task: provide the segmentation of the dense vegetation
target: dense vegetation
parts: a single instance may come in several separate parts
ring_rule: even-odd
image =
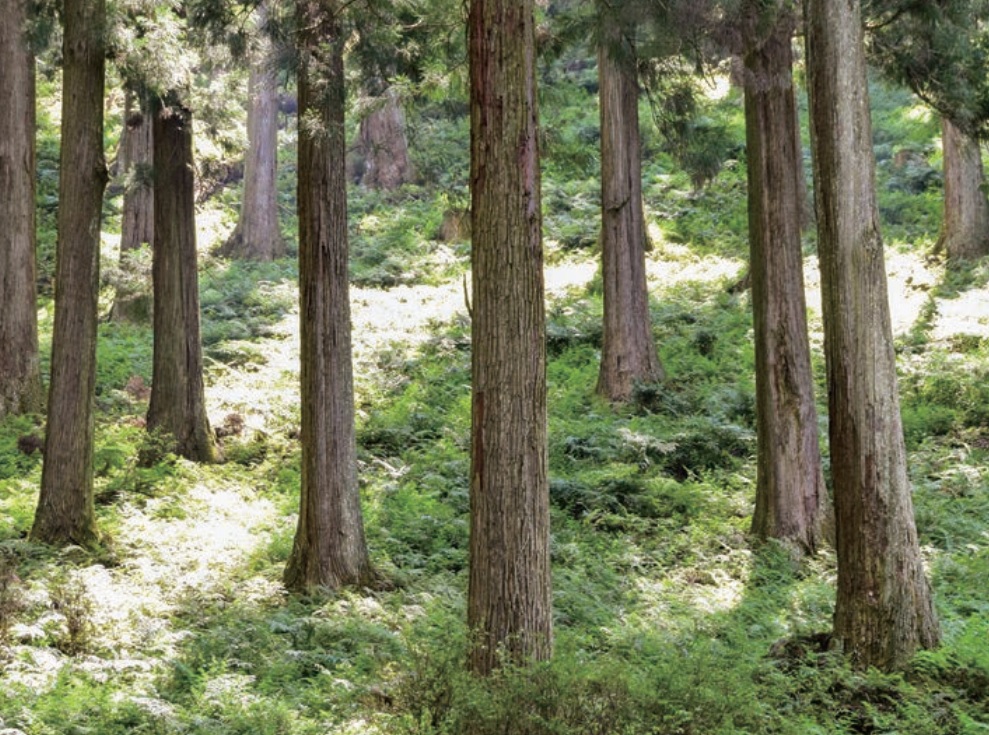
[[[929,255],[938,234],[941,195],[938,121],[908,93],[876,83],[872,88],[881,213],[886,236],[903,414],[921,543],[934,587],[945,645],[918,655],[905,673],[854,671],[827,646],[836,575],[832,551],[804,560],[783,545],[748,537],[755,475],[752,320],[747,293],[729,290],[747,268],[744,137],[740,92],[720,86],[704,105],[702,126],[721,171],[704,186],[675,163],[652,124],[644,125],[644,195],[653,249],[648,256],[652,320],[668,379],[660,386],[643,386],[628,406],[613,407],[593,395],[601,340],[601,283],[596,273],[599,201],[596,93],[592,63],[578,57],[547,65],[542,82],[543,194],[547,259],[551,503],[556,656],[524,670],[507,666],[485,681],[465,673],[470,344],[462,282],[470,248],[444,221],[467,204],[467,130],[462,99],[423,102],[408,109],[412,151],[421,181],[392,192],[350,190],[358,458],[368,543],[381,582],[376,588],[307,597],[286,597],[280,579],[292,546],[299,483],[296,264],[292,258],[258,266],[211,256],[237,218],[235,187],[204,200],[198,213],[207,407],[223,438],[224,464],[199,466],[170,454],[167,441],[143,430],[151,362],[151,328],[107,322],[100,325],[97,386],[96,495],[101,547],[96,554],[72,547],[58,551],[28,541],[41,469],[39,416],[7,418],[0,427],[0,725],[27,733],[457,733],[918,733],[989,732],[989,535],[989,263],[949,268]],[[44,174],[57,168],[56,84],[41,88],[39,167]],[[42,274],[50,273],[52,191],[44,175],[40,184]],[[818,394],[824,398],[819,298],[809,297]],[[120,192],[107,201],[104,259],[114,262]],[[292,177],[285,172],[280,193],[290,254],[295,236]],[[281,132],[282,171],[289,173],[295,142],[291,124]],[[201,136],[207,163],[238,155]],[[813,234],[805,240],[810,294],[817,293]],[[51,304],[48,293],[41,307],[43,346],[50,346]],[[107,135],[120,128],[119,104],[112,103]],[[108,281],[100,304],[107,311],[114,295]]]

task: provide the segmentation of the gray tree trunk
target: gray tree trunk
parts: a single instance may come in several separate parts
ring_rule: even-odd
[[[989,253],[989,207],[983,187],[985,183],[980,145],[946,118],[942,118],[944,177],[944,199],[942,228],[936,251],[945,252],[950,262],[979,257]]]
[[[302,478],[299,521],[293,547],[284,575],[285,587],[298,591],[369,584],[374,578],[365,540],[357,480],[348,266],[345,121],[345,80],[338,3],[300,0],[297,8],[302,34],[300,40],[303,64],[298,69],[299,119],[309,123],[300,125],[298,155],[298,196],[301,342]]]
[[[41,411],[43,400],[39,355],[37,320],[35,242],[35,84],[34,59],[22,30],[28,21],[28,3],[24,0],[0,0],[0,101],[0,196],[0,354],[0,419],[9,414]]]
[[[901,422],[882,242],[878,225],[870,115],[859,1],[808,0],[805,5],[810,96],[829,401],[831,461],[833,471],[838,577],[834,638],[857,666],[890,669],[904,666],[917,649],[937,645],[939,632],[917,540]]]
[[[389,87],[383,91],[378,102],[371,112],[360,120],[358,143],[363,163],[362,185],[375,189],[392,190],[412,180],[414,173],[409,157],[404,114],[396,89]]]
[[[610,401],[627,401],[637,383],[656,383],[664,377],[652,333],[645,265],[647,237],[642,199],[638,99],[638,82],[633,50],[619,28],[612,27],[598,50],[601,141],[602,192],[602,258],[604,317],[602,355],[596,391]]]
[[[45,447],[40,493],[31,538],[47,543],[88,545],[96,540],[93,495],[94,404],[96,365],[97,318],[102,200],[108,177],[103,148],[103,119],[105,52],[105,0],[65,0],[63,8],[63,86],[54,324]]]
[[[487,674],[501,662],[500,653],[517,662],[548,658],[552,652],[552,605],[550,572],[544,293],[535,71],[533,0],[471,0],[468,23],[471,111],[471,162],[473,319],[472,324],[472,415],[470,557],[467,622],[474,636],[469,665],[477,674]]]

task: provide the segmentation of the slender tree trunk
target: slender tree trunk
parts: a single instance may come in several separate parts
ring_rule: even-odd
[[[345,122],[345,86],[338,4],[312,0],[299,0],[301,62],[298,73],[299,107],[298,190],[301,345],[302,475],[300,514],[293,549],[283,577],[287,588],[300,591],[371,583],[374,579],[365,540],[357,481],[348,267]]]
[[[942,118],[944,177],[944,200],[942,229],[936,250],[945,252],[950,261],[980,257],[989,253],[989,207],[983,187],[985,183],[980,145],[946,118]]]
[[[269,262],[285,252],[278,224],[277,183],[277,80],[273,46],[270,42],[265,42],[250,67],[248,91],[248,148],[245,162],[243,195],[238,225],[222,252],[233,257]],[[267,13],[266,4],[262,3],[258,8],[258,27],[265,26]]]
[[[104,42],[105,0],[64,0],[63,87],[54,325],[45,449],[39,500],[31,537],[46,543],[90,545],[96,538],[93,501],[94,398],[96,362],[97,312],[102,199],[108,178],[103,149]]]
[[[616,24],[610,29],[598,51],[601,140],[602,192],[602,261],[604,309],[603,347],[596,392],[612,401],[624,401],[630,398],[636,384],[657,382],[663,378],[663,370],[659,360],[651,328],[645,265],[645,254],[647,238],[642,200],[637,73],[634,63],[634,51]]]
[[[23,31],[28,19],[28,2],[24,0],[0,0],[3,19],[0,23],[0,136],[0,305],[0,419],[7,415],[41,410],[43,399],[40,369],[37,321],[35,243],[35,96],[34,59]]]
[[[859,1],[810,0],[805,4],[810,95],[829,400],[831,460],[833,471],[838,567],[838,587],[833,636],[857,666],[890,669],[904,666],[918,648],[935,646],[940,635],[918,547],[902,432],[882,243],[878,225],[870,116]]]
[[[780,16],[768,37],[751,39],[745,58],[745,109],[747,138],[749,231],[755,343],[758,456],[756,503],[752,529],[756,535],[785,540],[812,554],[825,533],[829,505],[821,466],[807,324],[802,263],[800,190],[797,179],[800,154],[794,129],[797,118],[792,73],[792,15]]]
[[[467,622],[475,637],[470,657],[472,670],[485,675],[499,664],[501,650],[510,660],[547,659],[552,653],[552,624],[548,504],[544,294],[535,72],[533,0],[471,0],[469,15],[469,47],[471,110],[472,275],[474,296],[472,330],[472,419],[470,561]]]
[[[120,250],[120,270],[134,271],[130,255],[144,245],[153,246],[154,218],[154,193],[152,175],[152,121],[148,105],[129,89],[125,90],[125,109],[120,158],[120,167],[125,179]],[[150,282],[147,289],[136,287],[142,279],[139,274],[130,272],[125,280],[136,283],[133,292],[118,287],[110,317],[114,320],[149,323],[151,312]]]
[[[392,190],[411,180],[413,176],[413,169],[409,158],[404,115],[396,90],[389,87],[380,95],[380,102],[360,123],[358,141],[364,164],[364,168],[361,183],[365,186],[375,189]]]
[[[192,114],[171,95],[167,104],[157,102],[153,123],[154,171],[154,238],[152,276],[154,293],[152,390],[147,418],[148,431],[160,429],[172,436],[178,454],[195,461],[212,462],[218,459],[214,437],[209,425],[205,406],[201,344],[194,200]]]

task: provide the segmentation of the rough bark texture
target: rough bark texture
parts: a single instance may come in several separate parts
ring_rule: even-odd
[[[829,402],[831,459],[833,472],[838,568],[838,587],[833,636],[857,666],[889,669],[903,666],[918,648],[935,646],[940,635],[918,547],[901,425],[884,262],[875,196],[874,163],[859,0],[810,0],[805,4],[811,113]]]
[[[656,383],[664,377],[652,334],[645,267],[646,231],[642,199],[637,76],[633,53],[626,39],[617,28],[611,28],[598,52],[601,141],[602,189],[602,259],[604,315],[603,346],[596,392],[612,401],[624,401],[630,398],[636,383]]]
[[[801,158],[794,129],[797,118],[792,72],[791,33],[794,19],[784,16],[777,21],[768,37],[751,39],[745,58],[745,103],[748,173],[748,211],[756,370],[756,403],[758,447],[757,491],[752,530],[757,535],[785,540],[812,554],[825,533],[829,505],[822,472],[806,316],[800,231],[802,203],[797,173]]]
[[[947,119],[942,118],[942,131],[944,174],[944,200],[942,230],[936,249],[945,253],[950,261],[980,257],[989,253],[989,203],[982,187],[985,183],[980,145]]]
[[[392,190],[411,180],[413,176],[413,168],[409,159],[404,114],[396,91],[389,87],[382,94],[379,102],[370,113],[361,120],[359,129],[358,142],[363,162],[363,172],[360,184],[375,189]]]
[[[41,410],[43,400],[39,358],[35,277],[35,96],[34,59],[22,30],[27,22],[28,4],[25,0],[0,0],[3,19],[0,23],[0,120],[0,305],[0,416]]]
[[[247,126],[248,132],[248,148],[245,161],[243,194],[238,224],[222,252],[232,257],[263,261],[270,261],[283,254],[284,248],[278,225],[277,182],[277,76],[272,44],[264,43],[256,59],[252,62],[249,73]],[[264,26],[266,12],[264,2],[258,8],[258,26]]]
[[[209,462],[217,461],[217,450],[205,408],[200,325],[193,177],[192,116],[190,111],[172,98],[167,105],[156,104],[153,125],[154,171],[154,220],[155,226],[152,271],[154,307],[153,323],[154,339],[151,398],[147,418],[148,431],[160,429],[173,437],[177,453],[191,460]]]
[[[374,578],[366,546],[356,474],[356,466],[348,266],[345,136],[344,129],[345,87],[341,37],[336,17],[337,7],[314,0],[300,0],[298,11],[303,30],[298,78],[299,101],[298,196],[301,321],[302,482],[299,520],[293,548],[284,576],[287,588],[300,591],[370,583]]]
[[[97,310],[102,198],[108,178],[103,149],[104,38],[105,0],[64,0],[63,85],[55,304],[46,438],[39,502],[31,534],[33,539],[47,543],[88,545],[96,539],[93,502],[94,402],[96,355]]]
[[[552,651],[552,631],[548,496],[544,294],[536,99],[533,0],[472,0],[469,13],[473,313],[472,328],[472,421],[470,557],[468,624],[475,637],[469,660],[474,671],[485,675],[499,664],[501,652],[513,661],[548,658]]]
[[[125,111],[119,158],[120,168],[126,182],[122,213],[120,253],[120,267],[122,271],[133,268],[128,255],[143,246],[153,246],[154,221],[154,193],[152,177],[152,120],[147,104],[142,104],[135,93],[129,89],[125,93]],[[134,286],[133,290],[118,287],[111,313],[112,320],[148,323],[151,318],[151,299],[148,288],[139,287],[144,278],[136,273],[128,273],[124,281]]]

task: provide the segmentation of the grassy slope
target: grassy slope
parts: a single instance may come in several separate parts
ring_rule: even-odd
[[[936,232],[939,189],[924,189],[937,156],[933,126],[905,96],[877,89],[877,137],[906,425],[918,520],[945,633],[944,649],[920,655],[905,675],[851,672],[813,636],[829,627],[835,570],[832,551],[801,562],[776,544],[756,545],[747,535],[754,482],[751,317],[747,297],[724,292],[745,267],[744,166],[736,161],[700,194],[647,134],[645,186],[655,248],[649,259],[654,326],[670,381],[643,389],[634,405],[616,410],[593,398],[602,312],[594,251],[597,201],[594,97],[578,85],[560,84],[546,104],[546,214],[553,543],[557,659],[530,672],[507,671],[484,685],[461,673],[468,512],[469,326],[461,286],[468,248],[435,240],[445,209],[463,205],[463,123],[432,115],[418,122],[420,170],[444,172],[442,189],[410,187],[397,196],[354,192],[354,314],[361,478],[371,554],[393,587],[307,599],[287,598],[278,583],[294,530],[298,482],[295,266],[291,261],[256,267],[205,259],[202,282],[209,407],[214,424],[241,431],[224,440],[228,464],[201,468],[170,456],[140,428],[150,370],[150,334],[144,328],[101,325],[96,469],[102,552],[53,551],[27,542],[40,472],[40,457],[17,451],[18,437],[41,434],[33,419],[8,420],[0,429],[0,719],[25,733],[456,733],[471,724],[477,733],[977,733],[989,731],[989,535],[989,361],[987,264],[952,273],[924,258]],[[737,136],[741,112],[734,94],[708,112]],[[813,257],[807,258],[818,375],[822,377]],[[903,147],[918,151],[906,166],[894,159]]]

